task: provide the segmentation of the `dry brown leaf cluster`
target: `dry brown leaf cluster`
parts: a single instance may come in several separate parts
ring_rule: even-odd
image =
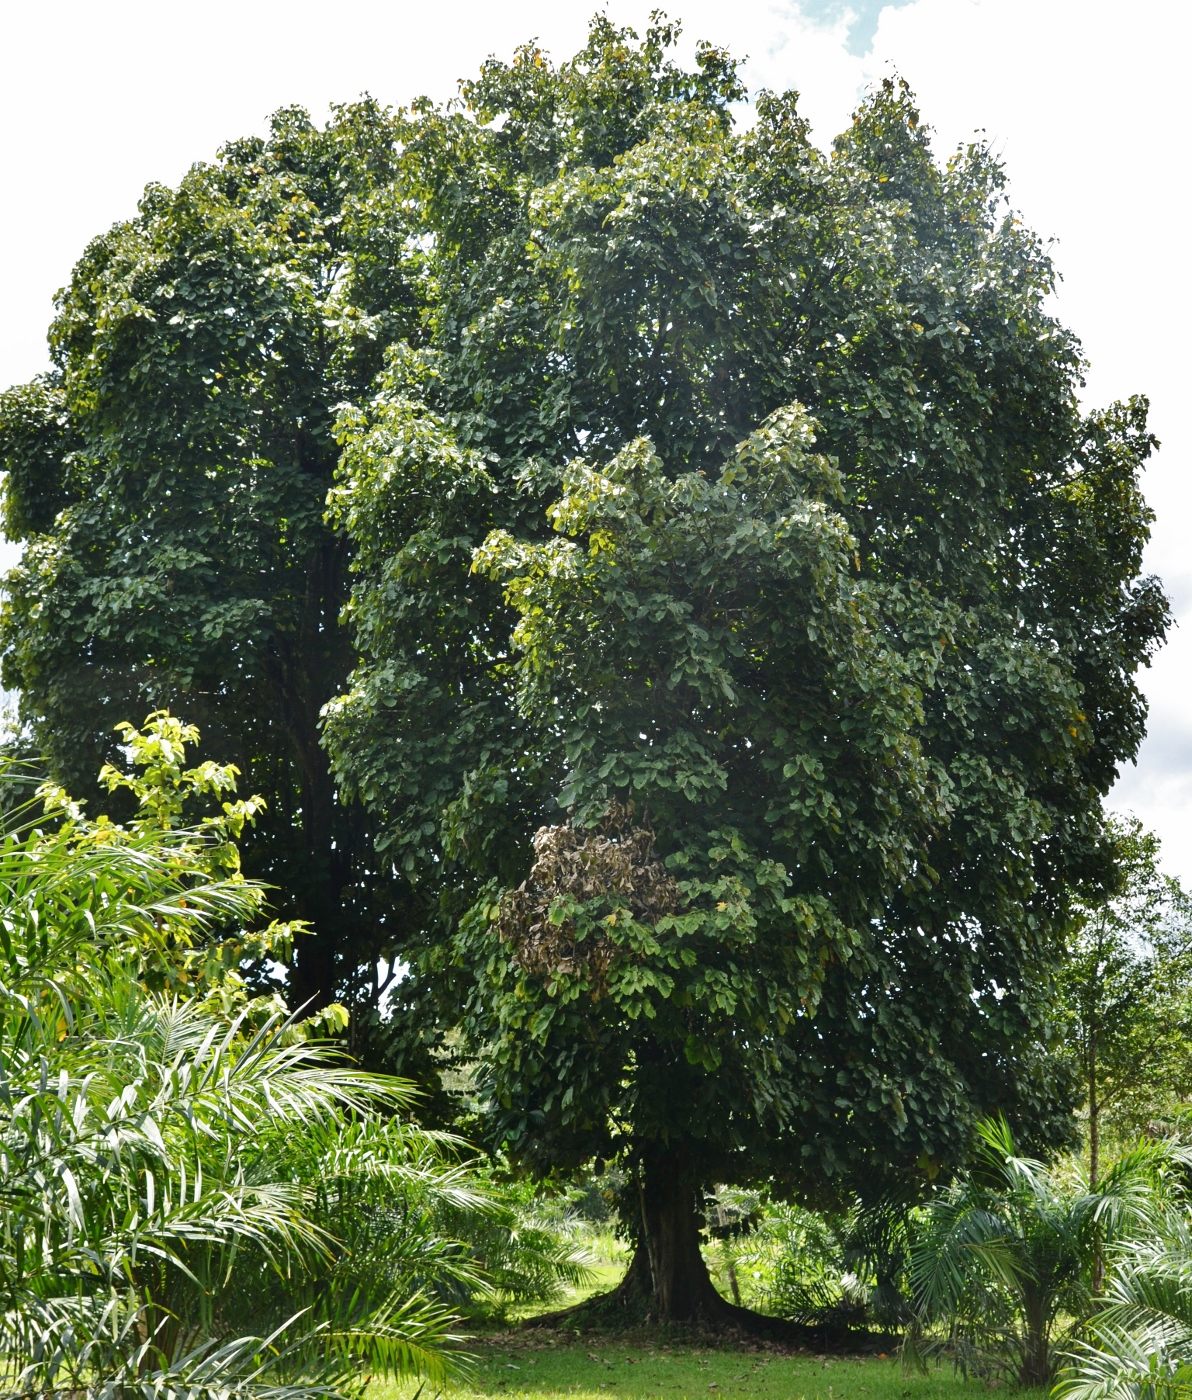
[[[622,946],[614,933],[617,918],[628,918],[651,926],[678,907],[679,889],[654,852],[654,833],[646,827],[633,825],[633,807],[614,802],[597,829],[579,829],[568,823],[538,829],[533,839],[535,858],[527,880],[501,898],[498,917],[500,934],[509,943],[520,966],[534,975],[545,976],[585,972],[595,995],[605,988],[609,969]],[[552,906],[563,897],[587,906],[591,916],[580,930],[574,917],[551,920]]]

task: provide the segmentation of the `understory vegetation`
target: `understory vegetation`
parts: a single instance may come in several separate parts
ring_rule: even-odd
[[[194,732],[160,714],[142,732],[125,729],[132,776],[107,773],[136,803],[128,824],[89,818],[63,790],[45,785],[31,798],[19,771],[0,774],[9,813],[0,851],[0,1362],[13,1394],[83,1391],[96,1396],[265,1394],[292,1399],[358,1392],[370,1374],[446,1380],[458,1322],[505,1300],[544,1300],[584,1275],[582,1255],[529,1212],[525,1197],[494,1183],[455,1137],[411,1122],[416,1093],[405,1081],[361,1071],[326,1037],[338,1013],[296,1020],[271,996],[255,996],[243,973],[303,931],[262,921],[264,890],[241,875],[236,840],[258,804],[234,800],[232,770],[209,763],[186,767],[184,751]],[[185,812],[213,798],[217,810],[184,826]]]

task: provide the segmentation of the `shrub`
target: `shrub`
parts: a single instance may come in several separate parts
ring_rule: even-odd
[[[1003,1120],[982,1122],[973,1166],[926,1208],[922,1229],[913,1245],[910,1268],[918,1317],[909,1342],[912,1356],[922,1344],[925,1328],[945,1326],[944,1347],[968,1370],[1009,1376],[1022,1385],[1043,1385],[1052,1381],[1061,1347],[1091,1310],[1093,1270],[1106,1249],[1116,1242],[1155,1233],[1170,1214],[1173,1188],[1167,1176],[1173,1149],[1163,1144],[1145,1143],[1113,1162],[1093,1192],[1078,1178],[1016,1155],[1009,1127]]]
[[[241,876],[236,839],[260,803],[234,800],[234,769],[184,763],[194,730],[161,713],[141,731],[124,727],[131,773],[104,770],[108,786],[127,788],[136,809],[127,825],[87,819],[80,806],[54,786],[18,801],[25,775],[9,771],[2,782],[9,825],[0,838],[0,1335],[11,1390],[27,1392],[82,1389],[95,1396],[268,1394],[274,1400],[358,1392],[371,1372],[443,1380],[457,1305],[500,1289],[542,1290],[578,1266],[545,1230],[529,1239],[513,1206],[489,1196],[454,1138],[425,1131],[408,1121],[414,1092],[404,1081],[360,1072],[318,1034],[343,1023],[337,1007],[302,1023],[285,1017],[276,998],[251,996],[243,961],[279,955],[298,930],[263,919],[264,890]],[[216,814],[187,818],[214,796]]]

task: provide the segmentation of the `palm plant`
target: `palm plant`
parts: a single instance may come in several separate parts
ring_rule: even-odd
[[[973,1168],[930,1205],[911,1253],[910,1272],[917,1313],[909,1350],[921,1348],[925,1329],[942,1322],[946,1328],[945,1346],[962,1362],[1010,1374],[1020,1384],[1033,1387],[1051,1382],[1058,1359],[1057,1341],[1065,1318],[1082,1319],[1090,1310],[1095,1260],[1116,1240],[1155,1230],[1168,1209],[1163,1170],[1172,1153],[1162,1144],[1146,1143],[1121,1157],[1103,1175],[1095,1192],[1038,1162],[1016,1156],[1011,1132],[1003,1119],[981,1123]]]
[[[1054,1392],[1055,1400],[1187,1400],[1192,1394],[1192,1231],[1186,1217],[1170,1221],[1162,1237],[1125,1244],[1114,1252],[1108,1288],[1099,1310],[1089,1323],[1090,1336],[1074,1349],[1071,1366],[1064,1371]]]
[[[89,820],[64,793],[45,788],[33,802],[13,799],[20,774],[5,778],[8,827],[0,836],[0,1356],[8,1394],[40,1395],[63,1389],[98,1396],[328,1396],[358,1391],[369,1372],[442,1379],[452,1316],[440,1293],[476,1282],[469,1249],[431,1230],[427,1202],[460,1216],[488,1210],[454,1159],[454,1144],[408,1125],[409,1085],[361,1073],[265,1003],[252,1000],[235,972],[239,957],[275,947],[290,931],[260,924],[263,890],[240,877],[233,838],[253,806],[225,801],[218,816],[175,829],[186,798],[230,789],[232,773],[212,765],[183,768],[187,729],[157,715],[145,735],[127,734],[140,774],[131,781],[139,811],[128,826]],[[360,1269],[327,1204],[329,1190],[345,1198],[382,1180],[392,1196],[421,1203],[420,1230],[387,1253],[386,1268]]]
[[[237,1284],[237,1306],[242,1312],[250,1295],[264,1308],[262,1325],[304,1307],[330,1320],[329,1305],[340,1318],[393,1291],[424,1294],[459,1317],[500,1314],[511,1304],[555,1301],[564,1286],[581,1283],[587,1276],[587,1255],[568,1235],[565,1223],[543,1218],[523,1184],[498,1181],[490,1170],[459,1154],[460,1143],[452,1135],[425,1131],[392,1114],[381,1121],[372,1119],[332,1128],[332,1132],[286,1133],[284,1141],[270,1142],[266,1159],[282,1176],[314,1182],[308,1207],[311,1217],[341,1246],[334,1259],[283,1285],[264,1268]]]
[[[566,1289],[580,1286],[590,1279],[593,1258],[581,1237],[582,1224],[576,1217],[551,1210],[541,1197],[536,1183],[504,1179],[492,1170],[478,1170],[489,1209],[485,1216],[472,1211],[463,1219],[453,1211],[436,1212],[437,1227],[451,1235],[465,1239],[487,1285],[485,1289],[454,1297],[454,1305],[465,1315],[499,1320],[508,1316],[509,1309],[561,1301]]]
[[[276,1134],[333,1145],[344,1123],[351,1134],[378,1112],[405,1107],[402,1091],[330,1062],[324,1048],[304,1041],[286,1045],[276,1024],[244,1037],[239,1019],[225,1027],[203,1008],[156,999],[135,986],[110,984],[101,1003],[75,1008],[73,1029],[54,1044],[26,1042],[5,1055],[0,1193],[6,1208],[0,1219],[3,1302],[0,1347],[15,1367],[17,1386],[36,1389],[181,1384],[194,1369],[211,1371],[214,1356],[251,1358],[253,1372],[305,1395],[314,1376],[320,1393],[368,1368],[399,1374],[443,1374],[439,1350],[447,1339],[447,1311],[405,1277],[396,1277],[387,1295],[344,1300],[344,1289],[324,1291],[322,1308],[276,1317],[290,1280],[335,1279],[342,1247],[311,1211],[309,1179],[279,1175],[270,1148]],[[281,1285],[271,1307],[254,1309],[271,1326],[249,1338],[236,1335],[246,1317],[235,1285],[247,1266],[271,1270]],[[381,1126],[370,1153],[381,1158],[402,1147]],[[443,1247],[438,1264],[450,1270],[459,1251]],[[452,1190],[450,1169],[433,1185]]]

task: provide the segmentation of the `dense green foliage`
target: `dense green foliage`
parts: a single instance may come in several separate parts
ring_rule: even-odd
[[[375,1174],[410,1179],[425,1195],[456,1186],[434,1143],[389,1114],[409,1107],[406,1087],[361,1075],[247,996],[237,968],[246,951],[275,952],[289,931],[258,925],[263,891],[239,876],[233,836],[256,804],[231,801],[232,772],[212,764],[182,767],[186,728],[160,715],[145,734],[124,732],[138,767],[130,780],[138,808],[129,825],[90,821],[58,787],[46,790],[0,843],[0,1144],[0,1273],[3,1279],[0,1350],[21,1392],[86,1386],[89,1394],[117,1396],[135,1383],[149,1393],[207,1394],[236,1383],[243,1393],[340,1393],[362,1364],[399,1374],[440,1374],[448,1314],[419,1288],[433,1279],[436,1260],[421,1259],[413,1271],[393,1269],[382,1292],[361,1290],[311,1186],[331,1195]],[[174,829],[183,805],[207,791],[227,796],[223,811],[189,828]],[[467,1255],[440,1245],[439,1271],[454,1271]]]
[[[973,1114],[1003,1107],[1036,1146],[1063,1134],[1064,1078],[1042,1071],[1048,975],[1067,922],[1070,888],[1106,875],[1098,800],[1141,735],[1142,703],[1131,676],[1163,633],[1163,595],[1137,575],[1148,519],[1136,478],[1150,446],[1141,402],[1081,418],[1078,347],[1044,310],[1053,275],[1043,250],[1006,208],[998,166],[982,147],[937,166],[910,96],[886,83],[825,158],[810,144],[790,98],[760,98],[751,130],[735,134],[727,112],[738,86],[724,54],[704,49],[693,73],[670,66],[661,29],[641,44],[600,24],[588,49],[556,70],[531,48],[464,88],[465,108],[414,113],[405,158],[421,179],[439,302],[424,345],[394,353],[372,402],[344,413],[334,514],[356,546],[350,616],[360,656],[348,694],[330,708],[326,733],[340,781],[378,816],[387,850],[445,912],[431,971],[451,964],[475,983],[464,1021],[478,1057],[495,1135],[540,1165],[611,1155],[682,1184],[778,1176],[808,1195],[856,1177],[910,1188],[965,1152]]]
[[[358,1392],[369,1375],[444,1377],[453,1316],[493,1295],[543,1299],[583,1273],[573,1249],[549,1228],[531,1225],[520,1200],[504,1199],[460,1157],[457,1142],[409,1125],[413,1093],[406,1082],[365,1074],[317,1037],[341,1022],[333,1010],[300,1023],[286,1018],[274,999],[252,996],[239,970],[245,956],[279,953],[295,931],[261,921],[263,890],[239,875],[235,836],[259,804],[234,799],[234,771],[211,762],[184,766],[193,729],[157,714],[143,732],[124,726],[133,773],[106,775],[135,796],[136,812],[127,824],[91,820],[56,786],[20,804],[0,843],[0,1370],[16,1394],[83,1388],[92,1396],[327,1396]],[[178,823],[213,793],[223,798],[220,811]]]
[[[283,912],[315,921],[290,983],[295,996],[363,1005],[358,1034],[379,1054],[377,955],[408,960],[392,1031],[455,1026],[493,1139],[536,1169],[616,1158],[630,1173],[661,1313],[700,1312],[711,1291],[670,1295],[660,1280],[699,1270],[697,1204],[705,1186],[762,1179],[809,1199],[918,1189],[966,1153],[975,1114],[1004,1110],[1032,1146],[1063,1137],[1071,1086],[1045,1071],[1048,985],[1076,892],[1107,884],[1114,855],[1101,833],[1100,799],[1141,738],[1144,706],[1132,676],[1163,636],[1166,601],[1139,572],[1149,519],[1136,479],[1152,444],[1141,400],[1081,415],[1079,346],[1045,309],[1054,275],[1044,249],[1009,210],[997,161],[978,145],[939,165],[908,90],[886,81],[825,155],[812,146],[793,95],[758,95],[753,126],[735,131],[731,109],[744,95],[731,57],[705,44],[688,70],[673,62],[674,28],[657,20],[642,38],[597,18],[585,49],[557,67],[532,45],[486,66],[449,107],[344,108],[321,133],[298,112],[279,113],[268,142],[237,142],[89,248],[52,331],[56,375],[6,396],[0,419],[9,531],[26,542],[5,615],[6,674],[60,770],[103,747],[114,715],[165,701],[192,711],[271,799],[259,869],[284,889]]]
[[[714,1281],[722,1294],[765,1313],[814,1329],[847,1345],[848,1333],[899,1332],[910,1316],[906,1269],[908,1257],[910,1212],[904,1204],[873,1203],[865,1207],[829,1213],[809,1210],[792,1203],[768,1201],[757,1192],[727,1187],[714,1194],[707,1215],[709,1242],[705,1247]]]
[[[364,393],[380,364],[382,345],[416,327],[405,285],[404,224],[392,206],[395,123],[370,103],[344,109],[324,132],[293,109],[276,114],[269,139],[234,142],[212,163],[195,165],[176,190],[149,186],[136,217],[93,240],[76,267],[50,332],[54,374],[0,399],[0,452],[6,472],[4,533],[25,549],[5,588],[4,683],[18,690],[35,747],[72,791],[98,799],[93,780],[103,758],[116,761],[115,723],[166,705],[189,716],[269,801],[251,851],[252,871],[276,886],[282,913],[310,921],[317,934],[301,943],[290,983],[293,1002],[344,1000],[358,1009],[354,1033],[363,1047],[378,994],[376,960],[391,954],[403,895],[376,860],[362,814],[336,799],[316,728],[320,708],[344,682],[352,651],[338,618],[346,595],[346,543],[325,526],[322,515],[338,452],[332,434],[334,405]]]

